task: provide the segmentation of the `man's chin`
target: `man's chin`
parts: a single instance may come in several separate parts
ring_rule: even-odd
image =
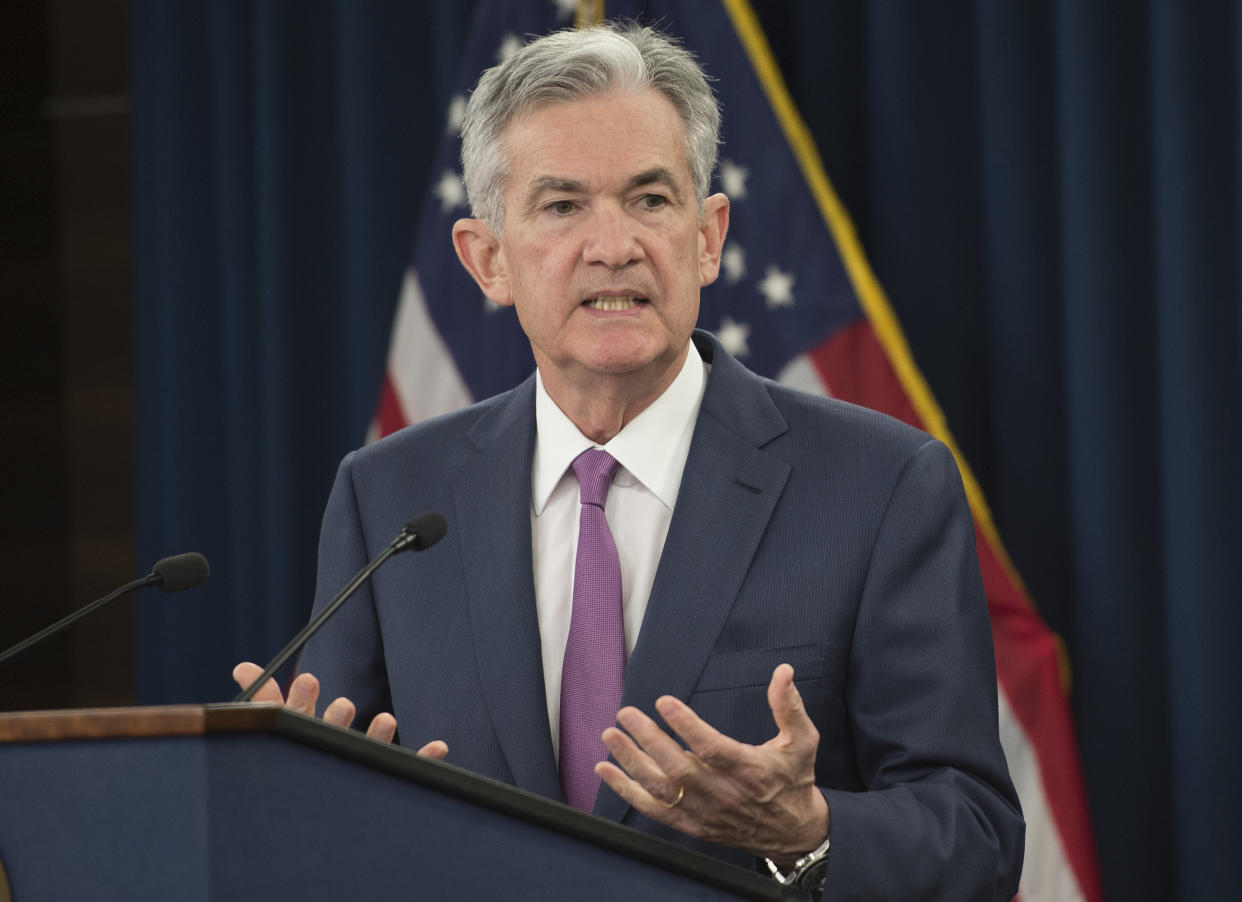
[[[536,352],[536,360],[545,376],[550,363],[568,381],[584,380],[588,382],[606,378],[628,381],[657,383],[672,380],[684,361],[685,348],[689,346],[689,337],[677,348],[667,335],[654,336],[622,330],[612,330],[610,334],[593,336],[590,340],[580,340],[563,348],[563,352],[551,360]]]
[[[657,381],[670,370],[677,371],[684,358],[681,350],[675,350],[665,345],[653,347],[649,344],[637,344],[629,348],[620,343],[613,343],[597,349],[591,354],[583,358],[582,363],[593,373],[598,375],[640,379],[647,377]]]

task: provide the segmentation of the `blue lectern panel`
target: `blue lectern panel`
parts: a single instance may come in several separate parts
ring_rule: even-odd
[[[345,900],[374,896],[388,899],[433,900],[479,899],[708,900],[766,897],[715,888],[681,872],[628,855],[558,824],[559,808],[501,787],[502,805],[490,805],[421,780],[403,778],[269,731],[204,735],[76,741],[0,743],[0,856],[8,871],[14,902],[90,899],[94,902],[164,900]],[[542,819],[522,817],[525,804],[542,809]]]

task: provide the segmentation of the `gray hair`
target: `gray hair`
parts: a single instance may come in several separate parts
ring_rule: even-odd
[[[463,120],[461,157],[466,190],[473,214],[499,235],[503,218],[503,186],[508,164],[501,141],[504,128],[514,119],[546,104],[599,96],[613,90],[658,90],[672,103],[684,125],[687,160],[701,214],[716,161],[721,116],[716,99],[694,56],[674,39],[654,29],[630,23],[607,23],[587,28],[561,30],[529,42],[497,66],[485,70],[469,99]]]

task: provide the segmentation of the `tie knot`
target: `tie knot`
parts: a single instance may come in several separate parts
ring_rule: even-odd
[[[602,508],[605,503],[611,483],[619,466],[618,461],[605,451],[597,449],[589,449],[576,457],[571,465],[580,484],[580,499],[582,504],[593,504]]]

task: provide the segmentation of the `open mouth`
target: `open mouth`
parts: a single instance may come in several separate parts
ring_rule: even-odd
[[[604,297],[587,298],[582,305],[593,310],[608,312],[618,312],[632,309],[648,302],[646,298],[627,296],[602,296]]]

